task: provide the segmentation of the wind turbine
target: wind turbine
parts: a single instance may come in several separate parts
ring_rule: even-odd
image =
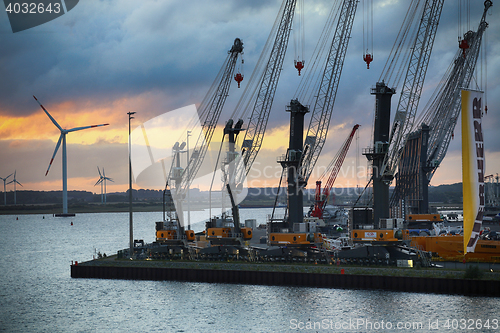
[[[62,197],[63,205],[63,212],[62,216],[68,215],[67,194],[67,166],[66,143],[66,134],[77,131],[90,128],[104,126],[110,125],[108,124],[93,125],[89,126],[72,128],[73,129],[63,129],[49,113],[37,99],[35,96],[33,96],[40,106],[50,119],[53,123],[60,131],[61,133],[54,152],[45,175],[47,176],[49,170],[62,141],[62,170],[63,192],[63,199]]]
[[[0,177],[0,179],[2,179],[4,183],[4,207],[6,204],[6,182],[8,178],[13,174],[11,173],[10,175],[4,178]]]
[[[101,205],[103,202],[103,177],[99,169],[99,167],[97,167],[100,178],[98,180],[95,184],[94,186],[99,185],[97,184],[101,184]]]
[[[108,180],[114,182],[111,178],[106,177],[105,174],[104,167],[101,175],[101,173],[98,167],[97,167],[100,177],[98,181],[96,182],[95,186],[100,183],[101,185],[101,203],[102,203],[103,185],[104,183],[104,201],[105,205],[107,203],[106,196],[106,180]]]
[[[18,184],[22,186],[23,186],[22,184],[17,181],[16,176],[16,171],[14,172],[14,176],[13,180],[6,184],[9,184],[14,183],[14,205],[18,204],[16,202],[16,184]]]

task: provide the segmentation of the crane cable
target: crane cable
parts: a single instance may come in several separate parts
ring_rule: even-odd
[[[416,17],[420,17],[418,9],[421,0],[411,0],[396,38],[388,57],[381,72],[378,82],[384,81],[389,86],[397,87],[401,81],[405,68],[407,68],[410,60],[411,45],[406,45],[414,40],[419,27],[415,27],[410,38],[410,32]],[[372,111],[372,120],[371,141],[373,141],[375,117],[375,105]],[[391,84],[389,83],[392,79],[394,75],[394,82]],[[402,62],[400,58],[404,59]]]
[[[294,58],[295,64],[298,62],[302,62],[304,64],[305,37],[304,26],[304,0],[298,0],[296,9],[299,14],[294,16],[293,30],[294,48]]]
[[[311,105],[313,101],[314,96],[318,92],[321,81],[321,75],[323,74],[324,64],[328,53],[327,48],[331,44],[327,41],[331,40],[331,36],[335,27],[335,23],[340,14],[341,6],[341,1],[336,0],[330,11],[318,41],[312,54],[310,63],[311,63],[306,74],[302,78],[294,94],[294,98],[303,101],[302,105]]]
[[[269,59],[269,55],[273,46],[276,33],[285,9],[286,1],[283,1],[267,40],[257,62],[250,78],[235,108],[230,117],[230,119],[236,119],[236,117],[239,113],[239,119],[245,119],[249,117],[249,113],[253,109],[249,106],[253,102],[254,104],[256,99],[255,97],[259,88],[259,84],[262,80],[266,63],[265,59]]]
[[[379,81],[390,82],[394,75],[396,84],[390,84],[393,86],[398,86],[407,65],[410,59],[409,55],[411,50],[409,45],[405,47],[406,44],[414,40],[418,29],[418,26],[414,28],[412,33],[412,27],[418,12],[418,8],[421,0],[412,0],[410,4],[393,46],[382,71]],[[403,61],[399,60],[403,55]]]
[[[367,55],[370,55],[372,62],[373,58],[373,0],[363,0],[363,50],[362,48],[363,54],[363,59],[365,60]],[[366,29],[365,26],[365,21],[366,23]]]

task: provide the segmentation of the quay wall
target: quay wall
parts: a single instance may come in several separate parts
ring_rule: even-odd
[[[354,289],[377,289],[397,291],[448,294],[491,296],[500,297],[500,281],[492,280],[477,280],[419,277],[391,276],[313,273],[270,271],[199,269],[187,268],[157,267],[110,266],[102,265],[97,266],[87,265],[71,265],[71,278],[125,279],[134,280],[162,280],[216,283],[227,283],[265,285],[299,286]]]

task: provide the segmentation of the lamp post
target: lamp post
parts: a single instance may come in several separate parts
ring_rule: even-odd
[[[132,199],[132,177],[131,154],[131,119],[135,118],[131,116],[137,112],[127,112],[128,116],[129,116],[128,120],[129,130],[129,136],[128,141],[129,145],[128,149],[129,153],[129,230],[130,244],[130,248],[129,252],[130,258],[133,258],[133,254],[134,254],[133,250],[134,246],[133,237],[133,222]]]
[[[190,188],[189,183],[188,181],[187,195],[188,213],[187,211],[188,223],[188,229],[186,230],[191,230],[190,219]],[[190,160],[189,151],[189,138],[191,135],[191,131],[187,131],[187,151],[186,149],[187,155],[187,171],[186,169],[188,180],[189,178],[189,164]]]

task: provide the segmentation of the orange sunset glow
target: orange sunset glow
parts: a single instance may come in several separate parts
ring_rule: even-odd
[[[223,63],[236,36],[244,42],[244,77],[239,90],[236,81],[232,80],[227,101],[218,120],[211,148],[215,157],[219,149],[224,125],[237,106],[256,66],[263,61],[260,56],[279,6],[276,2],[258,7],[258,14],[250,10],[239,10],[235,16],[230,7],[219,8],[217,15],[210,7],[203,15],[189,8],[171,15],[172,4],[155,4],[166,17],[160,20],[144,7],[125,3],[119,10],[108,5],[106,13],[93,11],[94,2],[81,3],[65,16],[39,27],[13,34],[4,21],[2,40],[5,46],[2,58],[3,73],[0,94],[0,149],[1,153],[0,178],[16,171],[23,190],[61,190],[61,149],[57,154],[47,176],[45,174],[60,135],[58,130],[32,97],[34,95],[64,129],[105,123],[109,126],[81,130],[67,134],[68,189],[101,192],[95,184],[99,177],[97,168],[105,168],[107,176],[115,181],[107,183],[107,192],[126,191],[128,187],[128,112],[136,112],[131,123],[132,131],[136,130],[145,153],[133,155],[145,169],[134,173],[137,188],[164,189],[166,168],[151,177],[146,177],[148,167],[171,160],[171,145],[177,141],[186,141],[187,130],[192,130],[190,149],[195,149],[199,131],[180,125],[182,121],[169,115],[167,122],[159,119],[165,114],[193,104],[199,107]],[[348,49],[326,141],[308,185],[312,189],[316,180],[338,151],[354,124],[360,124],[359,137],[353,141],[334,186],[341,187],[366,186],[367,161],[360,151],[373,144],[374,98],[369,92],[379,78],[396,32],[389,29],[399,25],[395,23],[374,37],[374,59],[368,70],[361,56],[362,25],[354,22],[352,40]],[[287,51],[262,146],[249,175],[249,187],[277,186],[281,170],[276,158],[286,153],[289,139],[289,113],[285,111],[302,79],[310,69],[311,55],[326,18],[328,5],[321,3],[305,9],[307,17],[313,17],[306,31],[305,66],[300,77],[293,65],[294,53],[293,48]],[[499,59],[500,49],[500,20],[490,20],[485,50],[488,61],[487,71],[478,72],[474,89],[484,89],[490,111],[484,117],[483,127],[486,156],[486,174],[500,173],[500,118],[495,110],[500,103]],[[428,70],[419,108],[423,109],[457,50],[456,19],[450,19],[457,7],[446,2]],[[446,157],[432,179],[431,185],[461,182],[461,163],[460,124],[457,125]],[[400,17],[406,6],[403,1],[377,4],[384,12],[374,13],[379,22],[385,22],[387,16]],[[473,28],[483,8],[472,6],[471,19]],[[401,90],[400,84],[393,99],[393,118]],[[195,179],[192,186],[205,190],[210,186]],[[246,110],[243,128],[247,126],[250,113]],[[305,133],[311,116],[309,112],[305,117]],[[143,125],[150,147],[144,144]],[[241,146],[244,135],[242,131],[236,145]],[[500,7],[494,5],[491,10],[494,16]],[[246,107],[250,111],[254,104],[252,100]],[[154,152],[153,162],[147,148]],[[13,191],[12,185],[7,185],[7,191]],[[312,100],[305,103],[313,108]]]

